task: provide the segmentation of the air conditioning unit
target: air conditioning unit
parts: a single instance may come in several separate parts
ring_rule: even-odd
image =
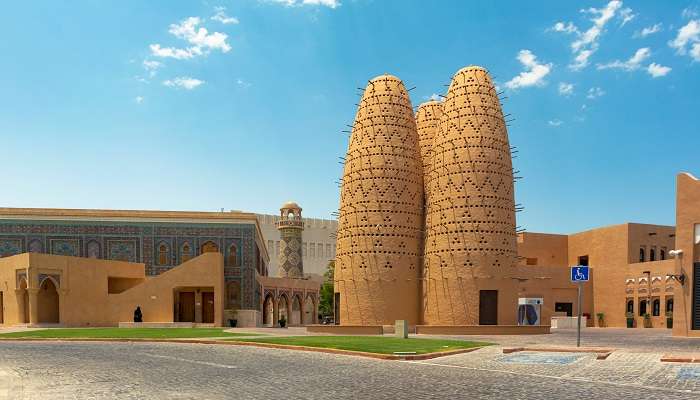
[[[518,306],[517,315],[518,325],[527,326],[540,325],[541,315],[543,302],[543,298],[518,298]]]

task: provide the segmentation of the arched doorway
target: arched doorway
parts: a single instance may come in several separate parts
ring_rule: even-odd
[[[299,295],[294,295],[292,302],[290,321],[290,326],[298,326],[302,324],[302,312],[301,301]]]
[[[284,316],[285,322],[286,320],[288,325],[290,321],[290,319],[289,300],[286,294],[282,294],[279,298],[278,303],[278,321],[282,319]]]
[[[316,315],[316,310],[315,299],[310,294],[306,298],[304,306],[305,310],[304,311],[304,322],[303,320],[304,325],[317,324]]]
[[[272,327],[275,325],[274,316],[274,299],[272,294],[268,294],[265,298],[263,305],[263,325],[268,327]]]
[[[214,252],[219,252],[219,248],[218,247],[215,243],[211,241],[208,241],[201,245],[201,253]]]
[[[41,283],[37,297],[38,317],[38,323],[59,323],[59,297],[55,283],[52,278],[45,278]]]
[[[232,281],[227,283],[226,288],[226,309],[240,309],[240,283],[237,281]]]

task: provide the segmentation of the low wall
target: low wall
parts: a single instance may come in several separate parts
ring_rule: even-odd
[[[189,322],[142,322],[138,323],[132,322],[119,322],[119,328],[193,328],[195,323]]]
[[[577,329],[578,325],[578,317],[568,317],[551,317],[551,328],[556,329]],[[581,320],[581,327],[584,328],[587,326],[588,318],[582,315]]]
[[[550,325],[530,326],[506,325],[473,325],[451,326],[427,325],[416,325],[416,334],[443,335],[521,335],[546,334],[550,333]]]
[[[237,327],[256,327],[261,325],[259,323],[260,319],[260,312],[256,310],[235,310],[233,314],[237,322]],[[228,321],[225,321],[225,324],[228,325]]]
[[[318,333],[326,333],[336,335],[383,335],[383,327],[380,325],[363,326],[351,325],[307,325],[306,328],[307,332]]]

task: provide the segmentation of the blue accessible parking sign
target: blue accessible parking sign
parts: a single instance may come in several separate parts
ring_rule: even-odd
[[[571,282],[585,282],[589,281],[589,266],[584,266],[578,265],[580,266],[571,266]]]

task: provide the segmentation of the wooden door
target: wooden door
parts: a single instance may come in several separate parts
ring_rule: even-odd
[[[692,330],[700,330],[700,263],[696,262],[694,265],[693,272],[692,303]]]
[[[498,321],[497,315],[498,315],[498,290],[480,290],[479,309],[479,325],[497,325]]]
[[[214,323],[214,292],[202,292],[202,323]]]
[[[195,296],[194,292],[179,292],[179,322],[195,322]]]

